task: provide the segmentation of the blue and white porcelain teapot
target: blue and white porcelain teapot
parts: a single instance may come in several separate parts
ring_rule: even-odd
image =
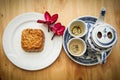
[[[106,11],[104,8],[101,10],[100,16],[96,22],[94,26],[89,32],[88,35],[90,36],[87,36],[91,39],[88,39],[88,43],[89,43],[91,49],[89,50],[93,50],[91,51],[96,52],[101,55],[100,59],[98,60],[102,63],[105,63],[106,59],[106,52],[112,49],[112,48],[115,44],[117,41],[117,34],[115,28],[110,25],[104,22],[104,18]]]

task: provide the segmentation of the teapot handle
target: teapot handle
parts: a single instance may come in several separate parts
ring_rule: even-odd
[[[101,24],[105,23],[104,22],[104,18],[106,11],[106,9],[104,8],[102,8],[100,14],[100,15],[95,24],[95,26]]]

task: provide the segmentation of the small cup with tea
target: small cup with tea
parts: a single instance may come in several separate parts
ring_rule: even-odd
[[[84,54],[86,51],[86,45],[85,41],[80,38],[72,38],[68,41],[67,46],[68,50],[71,55],[74,56],[79,57],[83,55],[84,55]]]
[[[86,35],[87,31],[87,27],[85,23],[83,21],[79,20],[76,20],[72,21],[69,25],[68,30],[71,36],[78,38],[79,37],[84,37],[82,36]]]

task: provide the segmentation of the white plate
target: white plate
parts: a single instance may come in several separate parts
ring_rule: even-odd
[[[43,24],[40,24],[36,22],[39,19],[44,19],[44,18],[43,14],[37,13],[31,12],[33,13],[26,13],[18,16],[9,23],[6,28],[3,35],[3,47],[6,55],[11,62],[18,67],[26,70],[38,70],[48,67],[50,65],[56,60],[60,53],[62,46],[62,37],[55,36],[53,40],[51,40],[51,38],[53,34],[52,32],[48,32],[47,26]],[[39,52],[31,52],[33,53],[25,52],[21,47],[21,34],[24,29],[27,29],[25,28],[42,29],[45,35],[45,40],[44,47],[43,51]]]

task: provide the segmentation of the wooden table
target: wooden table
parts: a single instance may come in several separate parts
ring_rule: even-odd
[[[0,80],[120,80],[120,34],[120,0],[0,0]],[[117,31],[118,35],[118,41],[116,45],[113,49],[110,56],[108,57],[107,62],[106,64],[102,65],[101,64],[94,66],[89,67],[80,65],[72,61],[66,54],[63,48],[62,49],[60,55],[54,63],[47,68],[46,68],[42,70],[34,71],[26,71],[19,68],[12,64],[6,57],[2,47],[2,35],[4,30],[9,22],[10,21],[18,15],[19,15],[26,12],[36,12],[43,13],[46,11],[50,12],[52,14],[57,13],[59,14],[59,18],[58,21],[60,21],[63,25],[67,26],[68,23],[75,18],[82,16],[88,15],[95,16],[99,17],[100,10],[103,6],[104,7],[108,10],[107,11],[105,18],[105,21],[110,24],[114,26],[114,27]]]

